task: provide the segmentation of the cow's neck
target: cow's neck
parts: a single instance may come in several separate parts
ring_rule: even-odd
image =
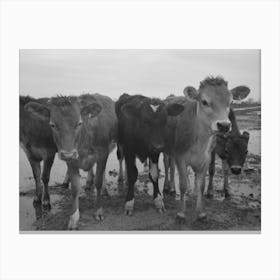
[[[231,130],[231,134],[238,135],[240,135],[240,131],[236,120],[235,114],[233,110],[234,109],[230,109],[229,116],[229,118],[231,122],[232,127]]]

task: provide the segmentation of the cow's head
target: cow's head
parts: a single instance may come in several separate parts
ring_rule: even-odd
[[[99,114],[102,108],[98,103],[94,102],[88,104],[84,104],[74,97],[57,97],[50,99],[47,105],[40,104],[35,102],[31,102],[25,105],[25,109],[40,118],[48,121],[53,133],[54,140],[57,146],[59,157],[63,160],[73,160],[78,158],[78,144],[80,139],[82,127],[85,122]]]
[[[249,88],[245,86],[239,86],[229,90],[227,82],[223,78],[219,77],[208,77],[200,83],[199,89],[197,90],[193,87],[188,86],[184,90],[184,94],[188,99],[192,99],[198,101],[198,117],[205,123],[210,127],[213,132],[228,132],[231,128],[231,123],[228,117],[229,113],[230,106],[233,100],[241,100],[247,97],[250,92]]]
[[[233,174],[240,174],[245,161],[248,151],[249,132],[245,131],[244,130],[243,134],[228,133],[226,134],[217,134],[217,143],[216,148],[218,149],[217,152],[221,157],[223,159],[227,160],[227,162]]]
[[[146,98],[146,99],[136,104],[128,103],[122,106],[121,110],[125,117],[129,118],[134,120],[137,127],[138,137],[143,140],[143,143],[150,153],[158,153],[162,151],[164,147],[164,132],[167,121],[167,116],[176,116],[181,113],[184,109],[184,105],[173,103],[175,104],[165,105],[164,102],[159,99],[153,98]]]

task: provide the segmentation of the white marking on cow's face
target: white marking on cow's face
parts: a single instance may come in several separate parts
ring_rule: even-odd
[[[154,182],[156,182],[158,179],[158,165],[154,163],[151,161],[150,162],[150,168],[149,172],[151,177]]]
[[[153,112],[156,112],[158,109],[160,105],[154,105],[150,104],[151,109],[152,107]]]

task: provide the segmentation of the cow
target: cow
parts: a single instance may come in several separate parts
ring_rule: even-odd
[[[206,195],[209,199],[213,197],[213,178],[215,174],[215,162],[216,154],[221,158],[222,162],[223,171],[224,177],[224,189],[225,198],[229,198],[228,174],[230,169],[232,173],[236,175],[240,174],[246,158],[248,152],[247,147],[248,149],[249,133],[245,130],[242,134],[238,127],[237,123],[233,109],[230,109],[229,118],[232,128],[230,132],[226,133],[216,133],[216,144],[211,154],[211,158],[209,168],[209,181],[207,190]],[[166,154],[164,154],[165,177],[164,186],[164,194],[171,194],[175,193],[174,175],[175,173],[175,163],[174,158],[170,157]],[[170,169],[170,175],[168,174]]]
[[[111,98],[98,94],[84,94],[79,97],[71,96],[59,96],[51,98],[47,105],[40,104],[33,102],[28,103],[25,107],[26,110],[31,112],[49,123],[55,143],[56,143],[60,159],[67,163],[71,185],[72,198],[71,213],[68,225],[68,230],[77,229],[80,215],[79,210],[79,203],[80,183],[79,168],[87,171],[91,170],[94,164],[97,163],[95,181],[95,185],[97,189],[95,218],[99,221],[103,220],[104,216],[102,204],[101,190],[104,171],[112,142],[116,139],[117,131],[117,120],[114,108],[114,103]]]
[[[230,119],[232,128],[231,131],[225,134],[223,133],[217,133],[216,138],[216,145],[212,152],[211,157],[209,168],[209,180],[207,192],[207,197],[212,199],[213,195],[213,179],[215,172],[215,156],[216,154],[221,158],[222,162],[222,166],[224,178],[223,190],[224,192],[225,198],[230,198],[228,179],[229,169],[231,173],[237,175],[241,173],[248,151],[249,132],[245,131],[241,133],[238,126],[233,109],[230,109],[229,118]]]
[[[181,113],[184,109],[182,105],[176,103],[166,106],[160,99],[154,98],[150,98],[140,95],[136,95],[122,94],[115,105],[116,112],[118,120],[118,145],[121,150],[121,153],[123,153],[126,165],[127,181],[128,188],[126,197],[125,210],[125,215],[132,215],[134,208],[134,185],[137,179],[138,171],[135,162],[137,156],[142,163],[147,159],[149,159],[149,177],[153,184],[153,196],[156,209],[160,212],[165,211],[163,200],[158,185],[158,158],[164,147],[164,130],[168,116],[175,116]]]
[[[190,165],[195,174],[195,187],[197,191],[197,195],[196,210],[198,219],[203,219],[207,217],[203,204],[203,193],[205,185],[205,176],[210,162],[212,150],[215,148],[215,133],[219,132],[226,133],[231,129],[231,124],[228,116],[232,100],[240,100],[246,97],[250,91],[248,87],[244,86],[236,87],[230,90],[228,88],[228,82],[221,77],[214,77],[210,76],[201,81],[198,90],[193,87],[189,86],[184,89],[184,93],[185,97],[178,97],[166,100],[166,105],[181,102],[185,108],[182,114],[175,117],[169,117],[167,123],[165,131],[165,147],[164,151],[170,156],[174,157],[179,176],[180,196],[179,207],[176,220],[179,224],[185,222],[185,214],[186,210],[185,197],[185,193],[190,191],[190,187],[186,168]]]
[[[37,99],[27,96],[20,96],[20,144],[26,154],[32,170],[36,188],[34,199],[33,201],[34,207],[36,207],[42,204],[43,209],[48,210],[51,208],[48,186],[51,169],[57,149],[56,145],[53,139],[52,132],[48,121],[38,117],[24,109],[25,105],[30,102],[35,103],[46,103],[47,101],[45,98]],[[43,160],[43,171],[41,177],[41,168],[40,164]]]

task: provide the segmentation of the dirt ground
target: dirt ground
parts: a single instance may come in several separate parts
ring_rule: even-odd
[[[103,196],[105,220],[98,223],[94,218],[95,207],[94,202],[95,194],[94,190],[83,190],[80,197],[80,214],[79,231],[154,231],[160,230],[171,231],[261,231],[261,126],[261,121],[257,111],[248,110],[237,113],[237,119],[241,130],[247,130],[250,134],[249,151],[242,175],[229,175],[229,182],[232,196],[230,200],[225,200],[222,191],[223,180],[220,160],[216,159],[216,174],[214,178],[214,187],[215,191],[213,199],[204,199],[207,215],[207,219],[201,221],[196,219],[195,208],[195,202],[196,198],[194,193],[186,202],[187,208],[186,223],[182,225],[175,224],[175,218],[177,211],[177,196],[165,196],[164,200],[167,211],[161,214],[155,211],[152,196],[152,185],[149,181],[147,174],[143,172],[143,165],[137,161],[138,170],[140,174],[135,189],[135,210],[133,216],[124,216],[125,189],[117,184],[118,163],[115,149],[111,154],[108,161],[106,171],[106,186],[107,194]],[[50,191],[52,208],[50,212],[43,212],[41,208],[35,209],[32,204],[35,185],[30,166],[24,152],[20,149],[20,216],[19,227],[20,231],[46,230],[51,231],[66,230],[69,216],[71,196],[71,191],[61,186],[66,170],[65,163],[56,158],[51,174]],[[164,178],[164,170],[161,156],[160,161],[161,178],[159,184],[162,189]],[[85,184],[86,172],[81,172],[83,185]],[[176,183],[178,183],[178,176],[176,172]]]

